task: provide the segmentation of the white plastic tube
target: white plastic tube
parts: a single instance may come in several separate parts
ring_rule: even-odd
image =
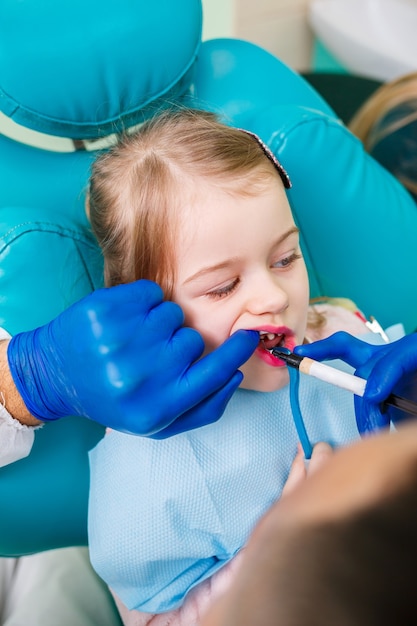
[[[301,360],[299,367],[299,371],[331,384],[350,391],[356,395],[362,397],[364,393],[367,380],[342,371],[306,357]]]

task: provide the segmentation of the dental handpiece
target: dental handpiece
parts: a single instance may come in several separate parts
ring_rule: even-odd
[[[344,389],[350,391],[356,395],[362,397],[364,393],[367,381],[364,379],[353,375],[310,358],[301,356],[291,352],[286,349],[277,346],[271,350],[272,354],[286,363],[290,367],[296,368],[301,372]],[[401,410],[411,415],[417,416],[417,404],[410,400],[404,398],[395,394],[390,394],[382,404],[392,406]]]

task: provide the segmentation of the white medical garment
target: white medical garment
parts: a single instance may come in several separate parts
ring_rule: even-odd
[[[11,416],[7,410],[6,399],[0,396],[0,467],[2,467],[26,457],[30,454],[34,441],[34,431],[40,427],[33,427],[22,424]],[[9,339],[10,335],[4,329],[0,328],[0,340]]]

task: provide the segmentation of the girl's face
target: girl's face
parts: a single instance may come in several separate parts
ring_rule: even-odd
[[[176,252],[177,264],[173,299],[184,309],[186,325],[196,328],[205,339],[207,353],[212,351],[238,329],[253,329],[260,333],[259,346],[242,368],[245,377],[241,387],[262,391],[273,391],[288,383],[288,369],[266,349],[282,344],[291,350],[303,341],[306,328],[309,297],[309,288],[306,268],[300,252],[299,237],[282,183],[278,176],[272,178],[259,194],[252,196],[240,196],[222,189],[218,186],[197,180],[183,207]]]

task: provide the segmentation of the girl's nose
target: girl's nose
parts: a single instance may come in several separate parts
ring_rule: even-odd
[[[269,313],[277,314],[282,312],[288,308],[289,302],[288,294],[284,287],[279,282],[276,277],[268,275],[267,277],[263,276],[256,279],[256,285],[252,285],[251,296],[248,302],[248,311],[253,314],[258,315]]]

